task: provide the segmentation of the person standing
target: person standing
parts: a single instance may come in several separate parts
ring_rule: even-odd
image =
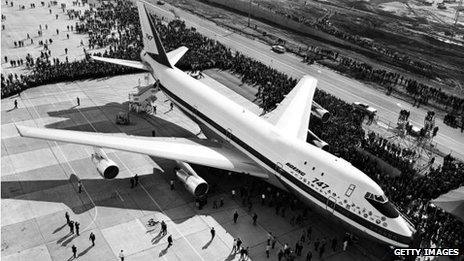
[[[235,237],[234,239],[232,251],[233,252],[235,253],[238,249],[237,248],[237,240]]]
[[[254,213],[252,220],[253,218],[253,225],[256,225],[257,220],[257,216],[258,217],[256,213]]]
[[[325,251],[325,244],[326,243],[322,244],[319,250],[319,258],[322,258],[322,256]]]
[[[70,234],[74,234],[74,223],[71,219],[68,224],[68,225],[70,229]]]
[[[271,245],[272,249],[274,249],[276,244],[276,240],[275,236],[271,234],[272,236]]]
[[[16,98],[14,101],[14,108],[17,109],[18,107],[18,102]]]
[[[307,229],[307,235],[306,236],[308,240],[308,245],[310,243],[312,232],[312,228],[310,225]]]
[[[233,220],[235,224],[236,223],[239,215],[238,214],[237,210],[236,209],[233,216]]]
[[[309,250],[306,256],[306,261],[311,261],[312,257],[312,252]]]
[[[236,251],[239,251],[241,248],[242,242],[240,238],[237,238],[237,246]]]
[[[332,249],[335,253],[337,246],[337,240],[335,237],[332,241]]]
[[[119,253],[119,255],[118,255],[120,259],[120,261],[124,261],[124,258],[125,256],[122,249]]]
[[[170,189],[172,190],[176,189],[174,187],[174,179],[171,179],[170,182]]]
[[[284,254],[282,249],[280,249],[278,253],[278,261],[280,261],[282,258]]]
[[[80,180],[78,182],[78,192],[81,193],[82,191],[82,184]]]
[[[172,246],[173,242],[172,236],[170,234],[167,239],[168,243],[168,247]]]
[[[161,223],[161,231],[162,235],[166,235],[167,233],[167,225],[164,221],[164,219]]]
[[[75,225],[76,235],[79,236],[80,234],[79,233],[79,229],[80,225],[76,220]]]
[[[95,233],[91,232],[89,238],[89,239],[92,243],[92,246],[95,246],[95,239],[96,239],[94,234]]]
[[[314,242],[314,247],[316,251],[318,251],[320,243],[319,239],[315,239],[317,240]]]
[[[348,240],[345,239],[343,242],[343,251],[346,251],[348,244]]]
[[[138,181],[139,179],[138,174],[135,174],[134,178],[135,184],[136,187],[138,185]]]
[[[76,96],[77,106],[80,106],[80,99],[81,98],[77,97]]]
[[[299,256],[299,252],[300,246],[298,240],[295,244],[295,253],[298,257]]]
[[[244,247],[243,246],[240,250],[240,260],[245,260],[244,257],[245,257],[245,253],[246,251]]]
[[[78,257],[77,256],[77,247],[74,245],[72,245],[71,249],[72,247],[73,257],[74,258]]]
[[[271,249],[269,242],[266,246],[266,251],[265,249],[266,253],[266,257],[269,258],[270,256],[270,247]]]
[[[215,231],[214,227],[212,227],[210,232],[211,234],[211,240],[213,240],[215,236]]]

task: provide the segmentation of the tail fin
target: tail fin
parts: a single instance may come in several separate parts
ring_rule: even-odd
[[[173,67],[169,61],[166,54],[165,50],[160,40],[158,33],[155,28],[155,22],[153,18],[149,13],[146,8],[145,4],[139,1],[137,4],[142,33],[143,34],[142,38],[143,38],[144,49],[153,59],[159,63],[171,68]]]

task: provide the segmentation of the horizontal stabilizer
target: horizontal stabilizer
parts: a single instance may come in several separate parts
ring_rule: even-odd
[[[150,71],[150,69],[143,63],[139,61],[124,60],[122,59],[107,58],[96,56],[95,56],[90,57],[94,60],[110,63],[117,64],[123,66],[130,67],[147,71]]]
[[[182,46],[172,51],[167,53],[167,56],[169,61],[171,65],[175,65],[183,56],[188,50],[188,48],[184,46]]]

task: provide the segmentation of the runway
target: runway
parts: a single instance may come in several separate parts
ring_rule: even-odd
[[[320,65],[308,65],[301,62],[301,58],[289,53],[279,54],[272,52],[269,45],[236,33],[219,26],[212,22],[175,7],[167,4],[161,7],[153,4],[151,9],[158,15],[170,19],[174,18],[173,13],[169,10],[174,10],[187,25],[195,27],[202,34],[208,37],[216,40],[227,46],[276,69],[295,78],[300,78],[304,75],[308,74],[319,79],[318,88],[334,95],[350,103],[357,101],[366,103],[378,109],[378,114],[381,120],[388,123],[396,124],[400,109],[406,109],[411,111],[410,120],[411,124],[422,127],[424,118],[427,112],[422,108],[413,107],[408,103],[400,99],[394,97],[388,96],[383,92],[374,89],[359,81],[349,78]],[[464,160],[464,134],[444,124],[441,120],[437,119],[436,124],[439,128],[438,135],[433,139],[433,144],[437,144],[437,147],[445,153],[452,153],[454,156]]]

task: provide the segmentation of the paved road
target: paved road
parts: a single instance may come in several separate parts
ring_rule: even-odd
[[[301,58],[289,53],[279,54],[272,52],[267,44],[243,36],[219,26],[212,22],[167,4],[161,7],[153,4],[153,11],[157,14],[166,18],[170,19],[174,18],[173,13],[168,10],[174,9],[179,16],[186,21],[187,25],[196,27],[199,32],[208,37],[215,39],[234,50],[238,50],[246,55],[262,62],[293,77],[299,78],[307,74],[311,75],[317,78],[319,82],[318,88],[328,92],[350,103],[356,101],[360,101],[369,104],[378,109],[380,118],[385,121],[396,122],[400,110],[404,108],[411,111],[410,121],[414,125],[419,126],[423,126],[423,120],[427,111],[422,108],[414,108],[409,104],[400,99],[385,95],[384,93],[375,89],[369,87],[365,84],[356,80],[349,78],[324,67],[317,65],[308,65],[301,62]],[[451,152],[456,156],[464,160],[464,135],[457,130],[444,125],[440,120],[436,120],[436,124],[440,129],[438,135],[434,139],[434,143],[437,143],[440,149],[446,153]]]

